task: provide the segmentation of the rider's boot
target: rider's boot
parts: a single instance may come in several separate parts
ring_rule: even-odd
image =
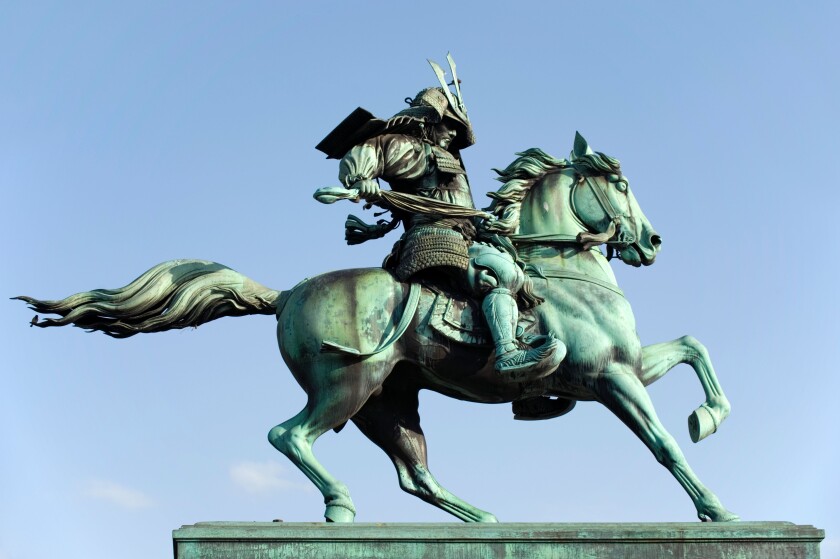
[[[495,368],[498,373],[507,379],[518,382],[532,381],[549,375],[555,370],[566,354],[566,345],[552,335],[541,337],[543,343],[536,347],[522,349],[515,339],[515,331],[518,320],[518,310],[515,298],[510,290],[503,288],[495,288],[485,295],[482,306],[496,349],[496,357]]]

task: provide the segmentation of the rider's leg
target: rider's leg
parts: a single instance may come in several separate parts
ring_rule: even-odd
[[[516,343],[515,332],[518,319],[518,309],[514,294],[507,287],[496,287],[485,294],[482,304],[482,308],[495,345],[497,362],[501,358],[519,349]]]
[[[496,371],[515,381],[525,381],[538,379],[552,373],[562,360],[566,352],[565,344],[555,338],[549,337],[538,347],[522,350],[517,342],[515,334],[518,317],[516,294],[524,285],[525,275],[510,255],[488,245],[476,244],[470,248],[470,258],[467,276],[470,286],[476,294],[484,297],[482,307],[496,350]]]

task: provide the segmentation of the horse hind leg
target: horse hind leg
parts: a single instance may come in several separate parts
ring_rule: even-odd
[[[287,457],[323,494],[326,507],[325,518],[328,522],[352,522],[355,517],[355,508],[347,487],[329,473],[313,454],[312,447],[317,438],[331,429],[342,426],[362,407],[369,396],[382,382],[392,367],[381,359],[370,359],[349,365],[339,366],[328,366],[328,362],[322,362],[320,367],[314,366],[299,378],[310,381],[302,383],[309,396],[307,406],[292,418],[276,426],[269,431],[268,438],[272,445]]]
[[[323,495],[326,506],[325,515],[326,522],[352,522],[355,517],[355,508],[346,485],[335,478],[319,463],[312,452],[312,446],[318,437],[331,428],[316,420],[310,412],[308,406],[292,418],[276,426],[269,431],[268,438],[272,445],[283,454],[304,473]]]
[[[643,358],[641,382],[646,386],[659,379],[678,364],[687,363],[693,368],[704,391],[706,398],[705,402],[689,415],[688,424],[691,440],[696,443],[715,432],[730,413],[730,404],[719,383],[706,347],[692,336],[685,336],[672,341],[643,347]]]
[[[385,389],[381,394],[370,399],[367,403],[352,420],[369,439],[386,452],[391,459],[397,471],[400,487],[405,491],[449,513],[466,522],[497,522],[496,517],[467,503],[451,493],[440,485],[428,469],[425,437],[420,427],[418,409],[418,389],[392,390]]]
[[[678,481],[693,501],[700,519],[706,521],[734,521],[740,518],[725,508],[715,494],[702,483],[690,467],[676,441],[660,422],[648,394],[639,378],[627,367],[615,365],[598,379],[597,392],[598,399],[626,424],[648,447],[657,459]]]

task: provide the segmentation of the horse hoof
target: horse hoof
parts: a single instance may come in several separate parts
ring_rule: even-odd
[[[350,523],[354,522],[355,512],[343,506],[337,505],[328,505],[324,514],[326,522],[343,523]]]
[[[713,411],[705,404],[703,404],[688,416],[688,427],[691,440],[696,443],[717,431],[718,422]]]
[[[736,522],[740,521],[740,517],[738,515],[731,512],[725,509],[722,513],[717,514],[713,517],[706,513],[702,512],[698,514],[698,518],[703,522]]]

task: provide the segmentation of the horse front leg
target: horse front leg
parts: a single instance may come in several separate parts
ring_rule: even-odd
[[[614,364],[595,382],[597,399],[606,406],[634,432],[649,448],[659,463],[666,467],[682,486],[694,503],[699,518],[704,521],[734,521],[740,518],[725,508],[715,494],[702,483],[690,467],[677,442],[664,427],[657,416],[649,396],[642,383],[629,366]]]
[[[642,371],[639,380],[646,386],[662,377],[675,366],[682,363],[688,364],[693,368],[704,391],[706,398],[705,402],[689,415],[688,420],[689,433],[692,441],[696,443],[715,432],[730,413],[731,406],[719,383],[706,347],[692,336],[684,336],[675,340],[644,347],[642,355]]]

